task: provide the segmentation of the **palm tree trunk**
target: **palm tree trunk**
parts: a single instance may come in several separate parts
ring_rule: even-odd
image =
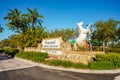
[[[34,30],[34,19],[32,19],[32,27]]]

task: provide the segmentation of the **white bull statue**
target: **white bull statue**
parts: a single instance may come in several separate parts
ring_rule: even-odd
[[[90,33],[91,22],[87,27],[87,29],[85,29],[82,27],[83,23],[84,22],[79,22],[81,23],[77,23],[79,33],[78,37],[74,40],[74,44],[73,44],[76,51],[78,48],[79,47],[86,47],[87,37],[88,33]],[[70,40],[69,39],[69,41],[70,41]]]

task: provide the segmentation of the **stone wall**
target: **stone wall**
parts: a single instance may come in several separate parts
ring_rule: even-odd
[[[64,42],[63,44],[62,42],[62,47],[61,47],[63,52],[70,51],[72,50],[71,44],[68,42]]]
[[[64,53],[64,54],[58,56],[58,59],[64,60],[68,60],[74,62],[78,63],[76,62],[78,62],[86,64],[88,64],[88,61],[94,60],[92,59],[94,58],[96,54],[68,54]]]
[[[42,48],[41,47],[41,43],[40,43],[36,46],[38,47],[25,47],[24,50],[25,52],[29,51],[40,52]],[[63,44],[62,42],[61,49],[62,52],[71,51],[72,50],[71,45],[71,44],[67,42],[64,42]]]
[[[41,48],[41,44],[39,43],[37,47],[25,47],[24,50],[26,52],[31,51],[36,52],[40,52]]]
[[[23,51],[28,52],[30,51],[37,52],[41,51],[34,47],[27,47],[23,49],[25,50]]]

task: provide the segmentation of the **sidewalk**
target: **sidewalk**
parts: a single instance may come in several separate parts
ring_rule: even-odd
[[[17,69],[26,68],[36,66],[31,64],[15,59],[4,55],[0,55],[0,72],[5,71]]]
[[[68,71],[76,72],[83,73],[96,73],[94,74],[98,73],[97,74],[110,73],[120,73],[120,69],[110,70],[95,70],[83,69],[79,69],[69,68],[59,67],[47,65],[39,63],[33,62],[29,60],[23,59],[16,57],[14,58],[17,60],[18,60],[28,63],[32,65],[38,66],[44,68],[57,70]]]

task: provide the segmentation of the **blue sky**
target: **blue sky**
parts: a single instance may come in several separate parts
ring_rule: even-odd
[[[94,24],[96,22],[100,20],[109,20],[107,19],[112,18],[116,20],[120,20],[120,10],[119,3],[120,5],[120,0],[0,0],[0,20],[1,28],[2,26],[5,30],[1,33],[0,34],[0,40],[4,39],[5,38],[9,38],[7,37],[15,33],[8,29],[8,27],[6,25],[7,21],[3,20],[3,18],[7,15],[8,9],[12,9],[16,8],[22,11],[22,13],[27,13],[27,12],[26,8],[28,7],[33,9],[36,8],[38,9],[39,13],[43,15],[44,17],[43,21],[43,26],[47,28],[49,30],[53,30],[57,28],[77,28],[77,27],[76,23],[82,21],[84,22],[84,25],[82,26],[86,27],[86,25],[90,23],[90,22]]]

